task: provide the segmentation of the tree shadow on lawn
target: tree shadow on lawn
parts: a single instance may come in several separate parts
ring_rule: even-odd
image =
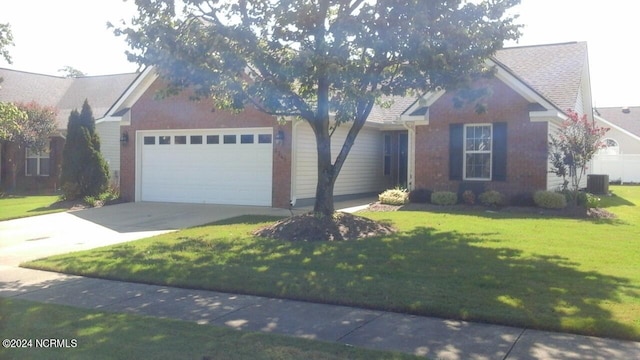
[[[96,257],[61,257],[56,262],[73,272],[75,268],[93,268],[89,275],[155,284],[330,303],[448,318],[494,323],[538,329],[635,340],[640,339],[639,327],[631,325],[636,314],[629,314],[633,306],[624,303],[624,298],[640,297],[640,287],[628,279],[578,269],[579,265],[562,256],[525,255],[522,251],[508,248],[487,248],[480,245],[493,241],[490,234],[466,234],[438,231],[433,228],[419,227],[413,230],[391,236],[346,242],[290,242],[242,236],[236,238],[216,239],[182,237],[173,243],[155,242],[144,248],[125,245],[99,250]],[[615,317],[615,309],[633,319],[627,323]]]

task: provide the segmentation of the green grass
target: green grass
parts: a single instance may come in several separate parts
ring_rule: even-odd
[[[619,216],[614,220],[585,220],[547,217],[539,215],[484,212],[393,212],[364,214],[374,219],[391,222],[401,231],[397,235],[349,242],[312,243],[302,242],[293,243],[252,237],[249,232],[274,219],[255,217],[245,217],[133,242],[31,262],[26,266],[84,275],[183,287],[208,289],[358,306],[369,308],[520,326],[531,328],[627,339],[640,340],[640,187],[619,187],[611,187],[617,196],[603,199],[603,206]]]
[[[58,207],[54,204],[59,200],[59,196],[55,195],[31,195],[29,196],[0,196],[0,221],[5,220],[41,215],[49,213],[66,211],[66,208]]]
[[[153,318],[141,316],[100,312],[55,305],[42,304],[21,300],[0,299],[0,339],[32,339],[33,348],[21,349],[0,347],[0,358],[5,359],[280,359],[412,359],[416,357],[403,354],[365,350],[338,344],[275,335],[246,332],[180,321]],[[35,339],[66,339],[68,344],[76,347],[48,349],[35,347]]]

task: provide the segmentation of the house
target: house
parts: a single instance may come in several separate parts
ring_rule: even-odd
[[[567,43],[504,49],[487,61],[495,70],[492,76],[474,83],[475,88],[487,89],[490,95],[483,99],[486,111],[479,114],[473,105],[454,107],[456,92],[434,91],[417,98],[389,98],[391,106],[375,108],[358,136],[337,180],[333,193],[338,197],[377,192],[396,186],[456,191],[471,189],[478,191],[493,189],[510,196],[561,186],[562,180],[551,173],[547,153],[548,137],[556,131],[570,108],[593,119],[587,50],[586,42]],[[156,95],[166,84],[151,67],[137,76],[129,74],[113,92],[107,94],[101,111],[94,110],[99,124],[108,125],[110,130],[101,132],[103,151],[110,147],[119,155],[119,162],[111,157],[112,169],[118,169],[121,195],[126,201],[188,202],[286,207],[309,204],[315,196],[316,176],[316,155],[314,135],[309,125],[299,120],[280,121],[251,108],[238,113],[215,110],[207,101],[195,102],[185,93],[160,99]],[[332,141],[333,155],[337,154],[348,131],[349,124],[337,128]]]
[[[335,196],[377,192],[396,185],[434,190],[493,189],[510,196],[542,189],[554,189],[561,185],[562,180],[551,174],[547,153],[548,140],[565,118],[566,109],[573,109],[592,118],[590,79],[586,43],[568,43],[503,49],[487,62],[495,68],[495,76],[476,83],[477,87],[487,88],[492,95],[485,100],[487,112],[478,115],[473,106],[454,107],[455,92],[431,92],[419,98],[394,98],[391,106],[374,110],[358,137],[335,185]],[[252,109],[236,114],[213,110],[206,102],[195,103],[185,94],[159,100],[153,95],[165,84],[148,68],[107,115],[112,117],[121,116],[121,133],[130,140],[121,146],[121,194],[128,201],[161,201],[258,205],[282,207],[309,203],[314,198],[316,179],[316,159],[313,132],[304,121],[292,120],[284,123]],[[336,132],[332,146],[336,155],[349,126],[342,125]]]
[[[52,106],[58,110],[56,121],[58,132],[51,137],[49,151],[42,153],[35,153],[27,149],[19,148],[9,142],[2,146],[0,152],[0,184],[3,189],[12,188],[14,181],[20,190],[53,191],[59,187],[58,182],[67,123],[72,110],[81,108],[84,101],[88,100],[96,120],[96,130],[101,139],[101,150],[110,168],[112,181],[117,182],[119,178],[120,157],[119,148],[119,118],[115,121],[105,116],[109,109],[139,75],[134,73],[102,76],[91,76],[76,78],[66,78],[5,69],[0,69],[0,76],[3,80],[0,86],[0,101],[4,102],[27,103],[33,101],[41,105]]]
[[[595,157],[593,161],[592,172],[600,174],[608,174],[610,181],[631,182],[640,183],[640,107],[608,107],[595,109],[595,119],[598,126],[610,128],[604,140],[606,147],[599,152]]]

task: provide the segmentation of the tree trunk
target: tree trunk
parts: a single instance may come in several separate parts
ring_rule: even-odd
[[[331,146],[331,137],[329,136],[328,129],[316,129],[315,133],[317,149],[317,170],[318,178],[316,190],[316,196],[314,208],[314,213],[326,216],[332,216],[335,210],[333,198],[334,188],[336,177],[334,171],[334,166],[332,165]]]

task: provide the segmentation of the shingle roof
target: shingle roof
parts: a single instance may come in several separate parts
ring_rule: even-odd
[[[382,106],[378,104],[374,105],[367,120],[368,121],[379,123],[387,122],[397,120],[401,114],[417,101],[417,97],[386,96],[381,97],[381,103],[388,105],[386,106]]]
[[[627,107],[624,109],[628,109],[628,112],[623,111],[623,107],[616,107],[598,108],[594,111],[604,119],[630,132],[639,137],[640,137],[640,106],[635,107]]]
[[[108,110],[133,82],[138,75],[137,73],[82,77],[78,78],[66,78],[32,73],[0,68],[0,76],[3,80],[0,84],[0,101],[7,102],[29,102],[34,101],[42,105],[52,106],[58,109],[57,124],[59,129],[66,129],[69,114],[74,109],[80,109],[85,99],[88,100],[96,119],[104,117]]]
[[[579,96],[583,73],[587,60],[587,42],[572,42],[567,43],[507,48],[499,50],[493,58],[503,65],[526,84],[542,95],[562,110],[573,109]]]
[[[498,51],[493,58],[496,63],[561,110],[573,109],[577,103],[582,83],[583,72],[588,62],[586,41],[566,43],[506,48]],[[369,120],[374,122],[393,121],[399,115],[407,111],[415,102],[415,98],[393,97],[394,102],[391,108],[385,109],[379,106],[374,107]],[[425,106],[415,110],[411,115],[424,115],[427,109]]]

